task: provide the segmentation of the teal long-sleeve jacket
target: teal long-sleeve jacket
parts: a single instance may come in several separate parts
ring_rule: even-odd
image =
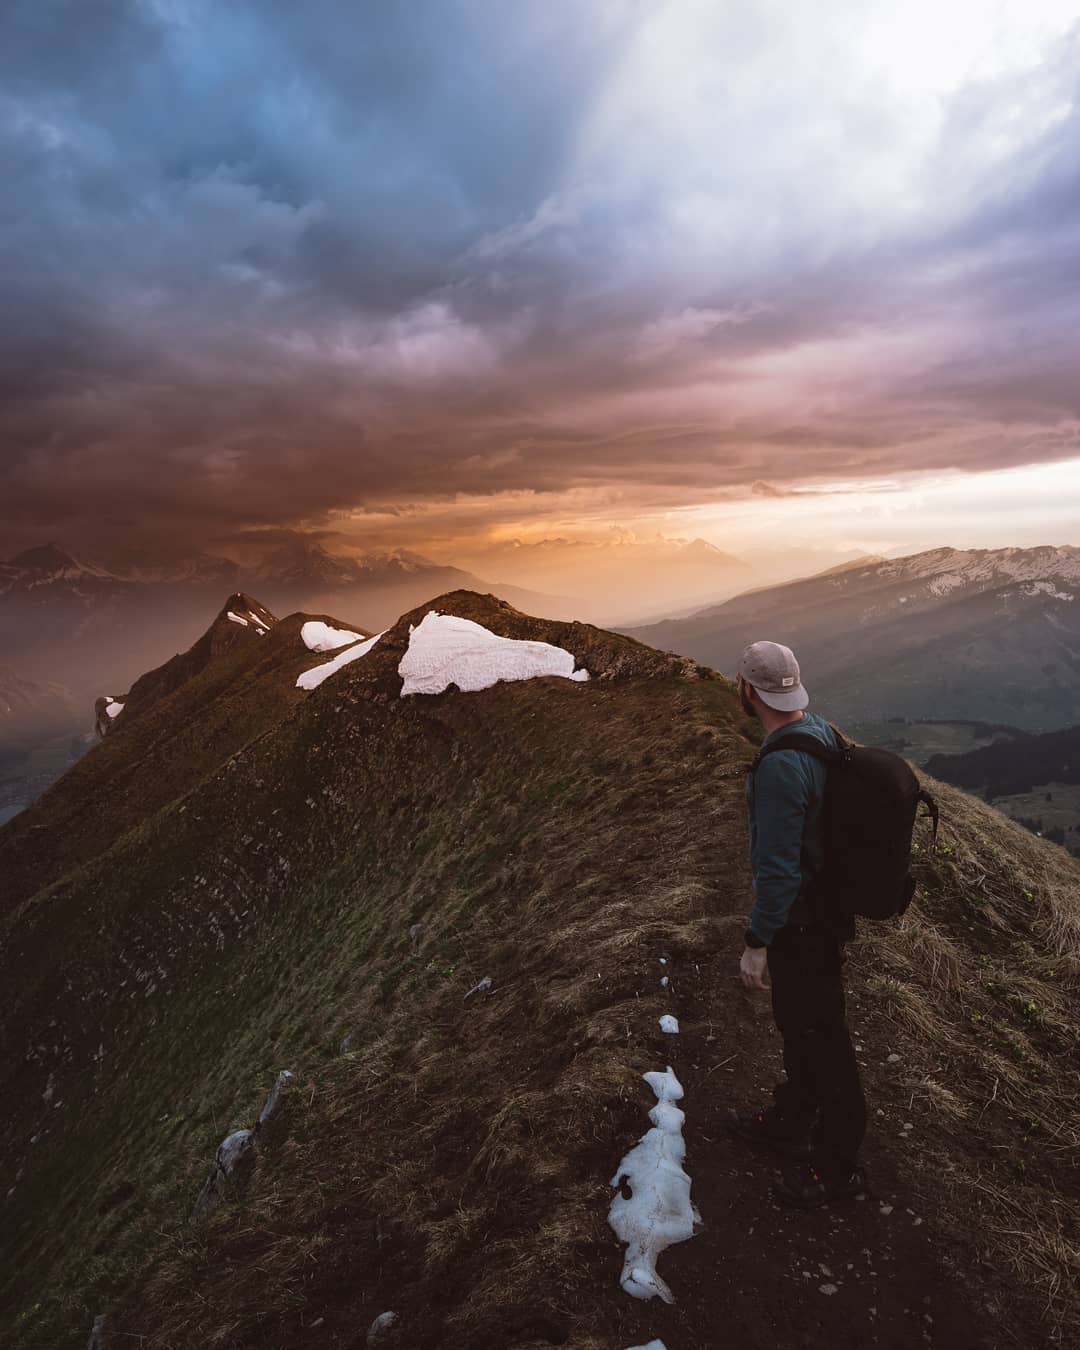
[[[749,922],[753,934],[768,946],[777,931],[788,922],[811,922],[816,916],[802,894],[824,865],[824,837],[821,817],[827,766],[809,754],[794,749],[775,751],[764,758],[755,772],[748,775],[746,788],[749,828],[749,850],[754,896]],[[830,725],[817,714],[804,712],[802,719],[769,733],[762,746],[793,732],[813,736],[832,748],[838,744]]]

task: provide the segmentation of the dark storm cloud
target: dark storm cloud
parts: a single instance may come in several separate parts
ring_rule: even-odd
[[[1080,417],[1075,379],[1080,118],[1068,42],[1047,76],[1066,111],[971,185],[960,209],[885,228],[838,227],[801,183],[769,178],[761,207],[736,179],[712,181],[723,145],[686,167],[647,149],[648,130],[582,149],[610,114],[608,86],[646,13],[632,2],[503,6],[476,0],[212,4],[194,0],[15,0],[0,19],[0,234],[4,322],[0,329],[0,531],[59,529],[106,517],[191,537],[258,522],[279,526],[377,502],[381,511],[442,494],[657,484],[686,500],[741,485],[781,492],[792,479],[956,464],[969,468],[1075,455],[1076,441],[1061,419]],[[959,156],[987,135],[1002,89],[989,84],[955,101],[939,154]],[[779,143],[803,114],[796,101],[761,120],[762,144]],[[886,342],[905,327],[927,339],[893,358]],[[716,230],[686,225],[709,193]],[[768,33],[749,26],[745,50],[767,46]]]

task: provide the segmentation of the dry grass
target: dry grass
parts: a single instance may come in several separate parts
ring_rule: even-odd
[[[973,797],[939,783],[930,783],[947,821],[936,856],[923,855],[916,869],[921,884],[918,897],[901,924],[866,930],[875,970],[868,983],[906,1034],[904,1090],[947,1127],[941,1135],[955,1144],[938,1155],[940,1176],[959,1214],[977,1194],[986,1213],[981,1239],[983,1257],[996,1268],[1013,1268],[1040,1296],[1055,1343],[1080,1343],[1080,1268],[1075,1213],[1080,1136],[1077,1008],[1080,997],[1080,866],[1063,850],[1039,841]]]
[[[410,1343],[420,1350],[518,1350],[556,1342],[613,1350],[617,1303],[606,1214],[610,1169],[641,1129],[647,1097],[639,1076],[656,1062],[639,1029],[659,1013],[659,955],[692,969],[737,940],[747,902],[741,782],[717,775],[748,758],[733,700],[722,681],[682,678],[654,654],[634,673],[635,644],[582,637],[599,668],[622,679],[577,686],[546,680],[470,696],[399,702],[392,698],[393,633],[385,657],[312,698],[275,734],[208,777],[199,793],[201,824],[169,811],[62,886],[74,943],[104,962],[124,943],[174,943],[168,1006],[145,999],[118,1033],[87,1128],[97,1173],[88,1185],[86,1159],[46,1140],[40,1196],[66,1195],[63,1251],[50,1233],[18,1237],[31,1274],[17,1290],[24,1309],[48,1269],[54,1297],[19,1329],[18,1346],[42,1350],[86,1334],[90,1313],[109,1307],[121,1334],[147,1350],[227,1343],[231,1348],[352,1346],[366,1319],[394,1304],[410,1309]],[[948,827],[939,856],[920,862],[921,896],[902,925],[865,928],[873,1007],[906,1042],[901,1090],[924,1111],[941,1161],[938,1206],[950,1242],[968,1242],[975,1193],[988,1207],[979,1249],[999,1272],[1018,1266],[1009,1293],[1038,1288],[1050,1326],[1080,1334],[1068,1223],[1069,1149],[1077,1142],[1070,1102],[1078,968],[1076,866],[962,793],[940,787]],[[263,1150],[248,1187],[198,1231],[184,1221],[215,1144],[229,1127],[250,1122],[273,1068],[287,1064],[301,1073],[281,1136]],[[102,1248],[101,1197],[137,1162],[139,1193],[112,1212]],[[1045,1178],[1019,1173],[1002,1143],[1021,1138],[1053,1161]],[[219,947],[199,928],[228,904],[248,914]],[[118,1112],[143,1123],[137,1146],[101,1143]],[[569,642],[561,626],[531,623],[524,635]],[[463,998],[484,974],[492,991]]]

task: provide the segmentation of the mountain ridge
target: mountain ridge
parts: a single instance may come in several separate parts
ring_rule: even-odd
[[[1033,549],[971,550],[937,549],[899,559],[853,567],[747,593],[683,619],[621,630],[663,648],[679,650],[710,665],[733,670],[744,645],[765,636],[793,647],[802,663],[808,687],[845,717],[855,721],[896,716],[963,718],[1010,723],[1034,732],[1080,720],[1080,551],[1070,546]]]
[[[887,1114],[871,1140],[876,1178],[897,1205],[802,1233],[793,1267],[789,1230],[757,1212],[765,1179],[721,1141],[724,1105],[751,1098],[770,1045],[762,1014],[732,977],[748,887],[739,771],[757,739],[723,676],[600,629],[525,616],[494,598],[458,592],[405,613],[367,654],[306,694],[296,678],[326,657],[302,643],[303,613],[218,657],[102,742],[37,804],[0,831],[5,882],[0,973],[13,995],[4,1011],[2,1164],[14,1183],[5,1205],[0,1322],[20,1350],[42,1350],[86,1333],[96,1316],[153,1350],[186,1343],[345,1349],[387,1308],[416,1350],[521,1350],[556,1343],[606,1350],[647,1343],[713,1345],[735,1330],[748,1350],[802,1340],[815,1350],[886,1324],[917,1342],[928,1310],[946,1344],[1005,1325],[1018,1346],[1042,1345],[1047,1296],[1060,1325],[1076,1326],[1067,1283],[1048,1284],[1072,1192],[1060,1155],[1045,1146],[1059,1102],[1050,1065],[1075,1042],[1076,865],[944,785],[947,850],[919,864],[920,892],[904,924],[864,935],[850,996],[873,1098]],[[662,1258],[675,1305],[630,1301],[617,1286],[621,1256],[605,1223],[612,1169],[646,1123],[641,1073],[669,1063],[686,1088],[688,1164],[707,1227]],[[536,678],[465,693],[401,696],[400,661],[421,618],[432,611],[457,614],[515,641],[546,642],[570,651],[591,679]],[[281,1120],[227,1200],[195,1231],[188,1218],[220,1140],[250,1123],[275,1074],[297,1074]],[[1028,1236],[1023,1279],[1009,1275],[1006,1237],[1035,1205],[1046,1241]],[[824,1302],[799,1271],[807,1259],[841,1273],[842,1297]],[[907,1120],[916,1122],[927,1172],[910,1167]],[[681,1035],[664,1035],[656,1018],[678,1011]],[[959,1281],[934,1256],[939,1245],[964,1271]],[[1017,1156],[1041,1160],[1018,1178]]]

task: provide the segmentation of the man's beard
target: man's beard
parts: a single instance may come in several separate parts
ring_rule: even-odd
[[[758,717],[758,712],[751,701],[746,691],[745,686],[740,686],[739,694],[741,706],[743,711],[747,716],[754,717]]]

